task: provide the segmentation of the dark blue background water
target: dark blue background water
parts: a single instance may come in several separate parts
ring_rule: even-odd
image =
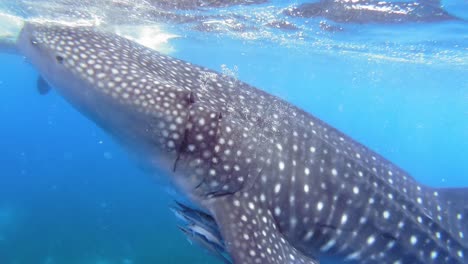
[[[20,56],[0,55],[0,264],[106,263],[137,264],[162,263],[218,263],[208,255],[188,243],[177,229],[175,221],[168,208],[172,201],[151,177],[137,166],[118,145],[91,122],[76,111],[54,92],[42,97],[35,89],[37,74]],[[368,55],[321,52],[305,45],[295,48],[213,37],[196,39],[182,38],[175,41],[176,52],[171,55],[218,70],[224,64],[232,70],[236,65],[238,78],[288,100],[333,125],[399,165],[421,182],[434,186],[468,186],[468,71],[466,65],[446,63],[417,63],[374,58]]]

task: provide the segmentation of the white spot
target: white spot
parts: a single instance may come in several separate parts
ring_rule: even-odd
[[[274,191],[276,194],[280,192],[281,188],[281,185],[280,184],[276,184],[274,190]]]
[[[313,231],[308,231],[304,237],[303,239],[304,241],[308,241],[311,237],[312,239],[312,237],[314,233]]]
[[[280,161],[278,165],[280,170],[284,170],[285,166],[284,162],[282,161]]]
[[[355,194],[359,194],[359,188],[356,186],[354,186],[353,189],[353,193]]]
[[[333,247],[335,245],[336,241],[332,239],[333,240],[329,240],[328,243],[327,243],[322,247],[320,249],[322,252],[327,251]]]
[[[345,224],[346,223],[348,218],[347,214],[343,214],[341,220],[341,224]]]
[[[346,260],[358,260],[360,257],[360,252],[358,251],[355,252],[349,255],[344,259]]]
[[[331,172],[333,176],[337,176],[337,171],[334,167],[331,171]]]
[[[171,140],[169,142],[168,140],[167,146],[170,148],[174,148],[175,147],[175,143]]]
[[[318,202],[317,205],[317,210],[320,211],[323,209],[324,205],[322,202]]]
[[[305,184],[304,187],[304,192],[307,193],[309,192],[309,188],[308,184]]]
[[[405,225],[403,221],[400,221],[398,224],[398,228],[402,229],[404,226]]]
[[[293,216],[290,220],[290,224],[292,228],[293,227],[294,228],[297,224],[297,219],[294,217]]]
[[[198,122],[200,126],[204,126],[205,124],[205,119],[204,118],[200,118],[198,121]]]
[[[383,213],[383,217],[386,219],[388,219],[390,217],[390,213],[388,211],[384,211]]]
[[[276,216],[279,216],[281,213],[281,209],[279,207],[275,207],[275,210],[274,211]]]

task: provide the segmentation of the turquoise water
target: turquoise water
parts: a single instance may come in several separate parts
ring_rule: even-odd
[[[240,31],[202,32],[190,30],[186,25],[171,24],[167,27],[180,36],[170,42],[173,51],[170,55],[217,70],[231,73],[241,80],[281,97],[331,124],[400,166],[419,181],[432,186],[468,186],[468,29],[466,23],[448,22],[432,24],[384,25],[344,25],[343,32],[324,32],[313,23],[295,18],[294,23],[305,27],[293,32],[276,30],[256,32],[257,38]],[[40,96],[35,87],[37,72],[19,56],[0,54],[0,117],[2,121],[0,134],[0,264],[53,264],[58,263],[83,264],[218,263],[215,259],[189,243],[177,228],[175,218],[168,209],[173,202],[170,196],[107,135],[75,110],[56,93]],[[248,13],[259,7],[250,6],[234,9],[239,13]],[[466,3],[454,2],[446,5],[466,9]],[[277,1],[279,6],[288,6],[287,1]],[[209,10],[214,13],[223,11]]]

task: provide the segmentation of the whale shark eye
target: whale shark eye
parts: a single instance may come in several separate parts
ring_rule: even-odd
[[[33,46],[34,44],[34,46],[38,45],[38,41],[34,38],[33,37],[30,41]]]
[[[62,56],[58,55],[55,57],[57,62],[61,64],[62,63],[63,63],[64,58]]]

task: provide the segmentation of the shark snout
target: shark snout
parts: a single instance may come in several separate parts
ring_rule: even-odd
[[[64,60],[64,55],[58,51],[53,49],[51,45],[55,45],[54,42],[47,38],[41,30],[41,28],[44,25],[29,23],[25,23],[22,29],[16,42],[16,46],[19,52],[29,60],[41,59],[41,61],[48,60],[52,60],[57,63],[62,64]]]

